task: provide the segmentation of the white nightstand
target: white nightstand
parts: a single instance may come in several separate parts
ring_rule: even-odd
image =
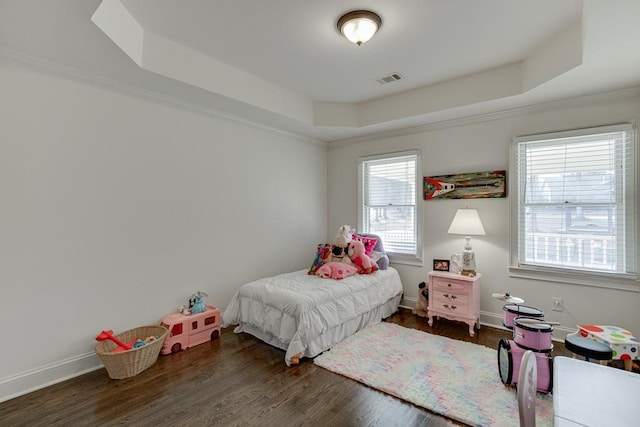
[[[473,337],[475,333],[474,328],[480,329],[480,282],[481,274],[471,277],[449,272],[432,271],[428,273],[429,279],[428,322],[429,326],[433,326],[433,317],[442,317],[452,320],[466,322],[469,326],[469,333]]]

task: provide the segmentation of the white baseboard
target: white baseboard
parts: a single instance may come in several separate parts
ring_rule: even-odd
[[[506,328],[503,324],[504,317],[503,313],[496,313],[481,311],[481,325],[489,326],[494,328],[501,329],[506,331],[510,331],[510,329]],[[552,337],[553,341],[563,342],[567,334],[573,333],[577,330],[568,328],[562,326],[554,325],[553,330]]]
[[[407,297],[403,295],[399,305],[400,307],[408,309],[412,309],[415,305],[418,299],[410,297]]]
[[[496,313],[481,311],[480,316],[480,322],[481,326],[487,326],[507,331],[511,331],[503,325],[503,313]],[[553,333],[553,340],[559,342],[564,342],[565,336],[576,331],[572,329],[561,326],[554,326]],[[415,305],[417,301],[417,298],[409,297],[403,297],[400,303],[400,306],[407,309],[412,309]]]
[[[8,377],[0,379],[0,403],[31,392],[101,368],[104,366],[96,354],[92,352],[70,358],[38,368]]]

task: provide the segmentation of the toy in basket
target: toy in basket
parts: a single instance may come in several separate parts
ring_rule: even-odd
[[[189,299],[190,308],[180,307],[177,313],[170,314],[162,320],[161,326],[167,329],[170,333],[162,345],[161,354],[165,355],[178,352],[184,349],[218,338],[221,330],[221,311],[217,308],[202,301],[202,297],[207,296],[204,292],[198,291]]]
[[[113,350],[113,352],[119,352],[129,350],[133,348],[138,348],[148,344],[152,343],[158,339],[158,337],[153,335],[148,337],[144,339],[138,338],[128,343],[123,342],[118,338],[114,336],[112,330],[105,331],[103,330],[96,338],[97,341],[101,341],[108,340],[112,341],[120,346]]]
[[[152,366],[156,361],[168,332],[166,328],[154,325],[135,328],[114,336],[111,331],[104,331],[95,338],[100,341],[94,350],[104,364],[110,378],[115,379],[121,379],[134,376]],[[149,341],[143,345],[136,346],[137,341]]]

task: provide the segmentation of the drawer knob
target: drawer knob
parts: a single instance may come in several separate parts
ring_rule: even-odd
[[[456,310],[457,308],[458,307],[453,305],[449,306],[448,304],[444,304],[443,307],[450,310]]]

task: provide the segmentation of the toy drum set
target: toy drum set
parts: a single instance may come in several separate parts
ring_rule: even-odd
[[[552,358],[551,354],[553,350],[552,335],[554,322],[544,322],[544,312],[535,308],[521,305],[525,300],[505,294],[494,294],[494,297],[510,302],[503,307],[503,325],[513,331],[513,340],[500,339],[498,350],[498,368],[501,381],[506,385],[516,385],[518,377],[521,361],[525,351],[532,350],[536,358],[537,366],[537,390],[544,393],[550,392],[552,388]]]
[[[544,319],[544,312],[534,308],[522,305],[516,304],[506,304],[503,308],[503,325],[509,329],[513,330],[513,324],[515,319],[520,317],[525,318],[532,318],[542,320]],[[517,297],[510,297],[511,299],[515,299]],[[515,301],[522,301],[524,300],[518,299]]]

